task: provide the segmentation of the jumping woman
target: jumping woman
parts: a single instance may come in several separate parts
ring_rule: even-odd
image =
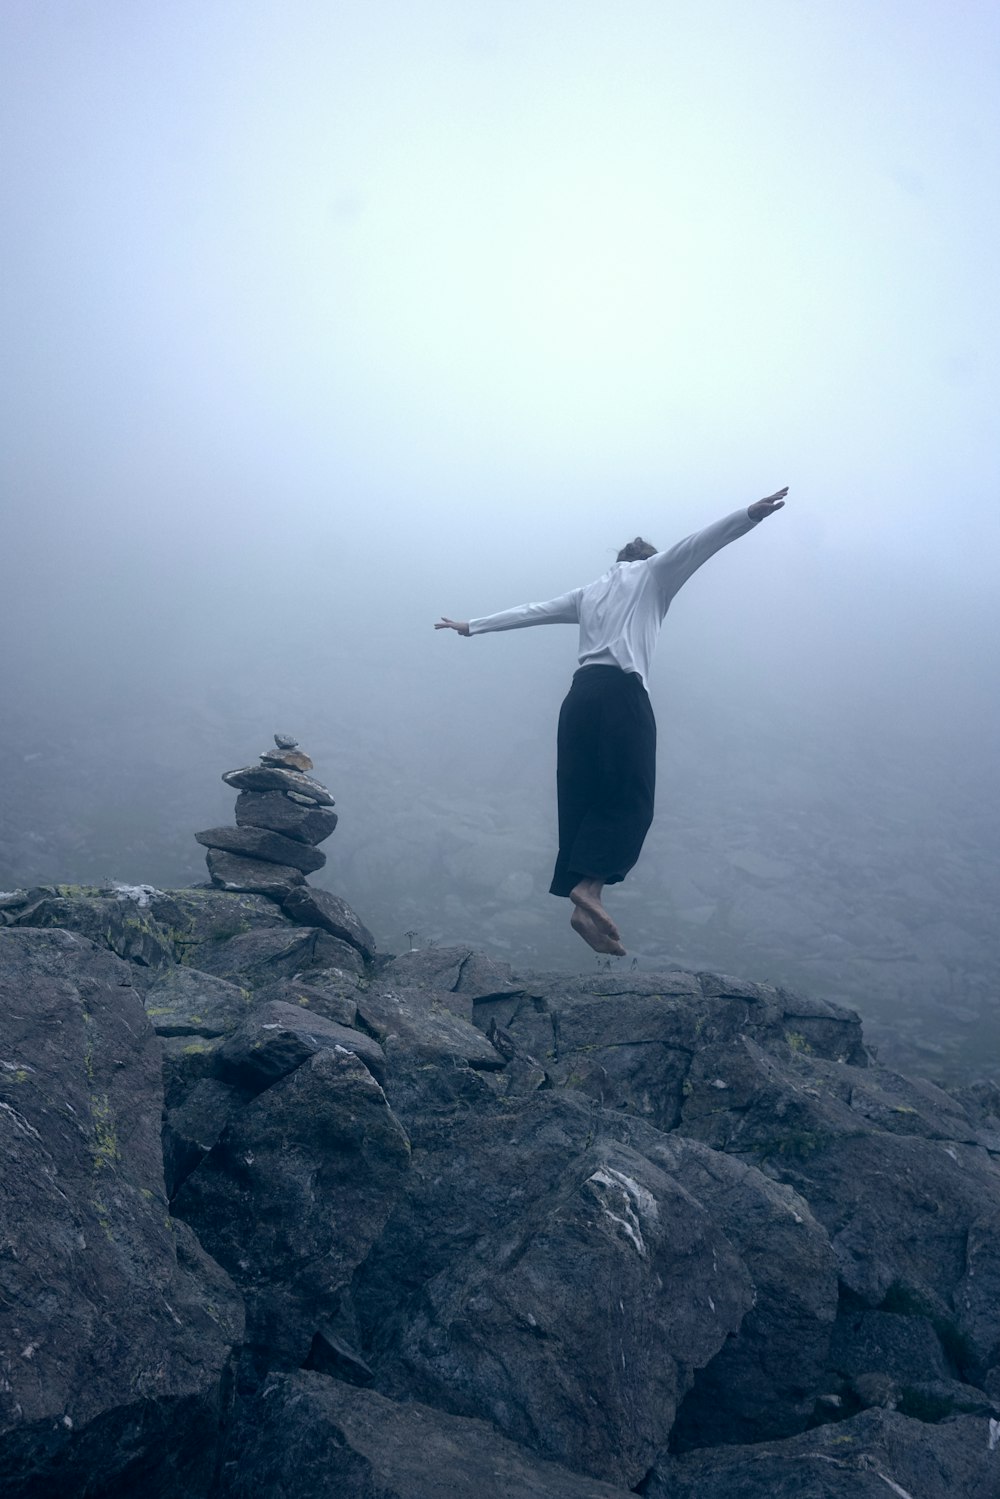
[[[660,626],[678,590],[707,559],[784,505],[787,487],[690,536],[663,553],[638,536],[620,551],[615,564],[596,581],[548,602],[527,604],[468,622],[444,617],[434,626],[468,636],[544,624],[579,624],[579,666],[560,711],[557,746],[558,855],[549,893],[572,900],[571,927],[597,952],[625,955],[619,929],[602,904],[603,886],[621,882],[637,861],[654,812],[656,726],[645,685]]]

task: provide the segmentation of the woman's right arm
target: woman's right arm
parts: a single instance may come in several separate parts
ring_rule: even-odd
[[[528,627],[542,624],[579,623],[579,599],[581,590],[575,590],[555,599],[542,603],[529,603],[488,616],[466,621],[457,621],[444,617],[435,625],[435,629],[453,629],[465,636]]]

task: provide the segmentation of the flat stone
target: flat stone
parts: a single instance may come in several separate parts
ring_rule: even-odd
[[[320,927],[353,946],[370,962],[375,956],[375,938],[346,902],[331,892],[306,886],[301,886],[289,892],[282,902],[283,911],[295,921],[307,925]]]
[[[301,772],[307,772],[313,768],[313,761],[307,754],[298,750],[278,750],[266,752],[261,756],[261,763],[266,766],[290,769]]]
[[[295,868],[306,874],[320,869],[326,862],[325,854],[305,843],[264,828],[253,826],[237,827],[218,827],[194,833],[196,840],[205,846],[243,857]]]
[[[222,779],[229,785],[239,790],[267,792],[274,790],[299,793],[318,805],[334,806],[334,798],[322,784],[302,772],[273,766],[259,765],[246,767],[224,773]]]
[[[245,857],[210,847],[205,859],[212,879],[218,887],[227,891],[267,895],[280,900],[294,887],[304,882],[304,875],[298,868]]]
[[[311,804],[304,805],[282,791],[266,792],[242,792],[237,799],[235,813],[237,826],[265,828],[307,844],[315,845],[325,840],[336,829],[338,814],[330,808],[321,808]]]

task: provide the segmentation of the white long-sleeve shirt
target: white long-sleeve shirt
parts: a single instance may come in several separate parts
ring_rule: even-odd
[[[470,635],[553,623],[579,623],[579,662],[580,666],[613,665],[638,674],[645,685],[659,629],[675,595],[692,574],[717,551],[758,525],[744,508],[690,536],[664,552],[641,561],[616,563],[595,582],[544,603],[530,603],[468,622]]]

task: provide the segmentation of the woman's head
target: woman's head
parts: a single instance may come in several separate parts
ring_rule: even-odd
[[[656,554],[657,549],[652,544],[641,537],[637,536],[618,552],[617,562],[630,562],[640,560],[645,560]]]

